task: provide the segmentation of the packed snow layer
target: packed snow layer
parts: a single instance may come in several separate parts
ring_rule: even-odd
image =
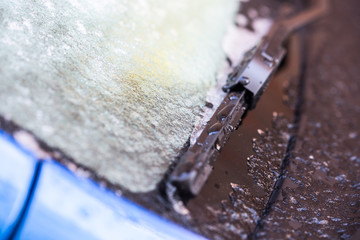
[[[207,91],[215,84],[217,70],[225,58],[220,44],[228,26],[231,22],[238,4],[237,0],[186,0],[178,1],[156,0],[32,0],[9,0],[0,2],[0,114],[14,121],[32,132],[51,146],[59,148],[79,163],[97,172],[99,176],[135,192],[153,190],[171,162],[187,140],[192,130],[195,118],[204,103]]]

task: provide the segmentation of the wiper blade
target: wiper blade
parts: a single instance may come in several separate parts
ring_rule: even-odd
[[[318,0],[312,7],[292,17],[280,20],[273,25],[268,35],[266,35],[258,45],[246,53],[243,60],[234,70],[229,76],[226,84],[222,89],[228,93],[207,124],[205,128],[196,141],[181,158],[176,167],[169,177],[168,183],[176,187],[179,195],[196,196],[200,191],[211,172],[215,161],[222,147],[230,136],[230,133],[238,127],[246,111],[255,107],[257,102],[267,86],[272,76],[276,71],[286,53],[286,49],[283,45],[291,33],[321,16],[327,11],[327,0]]]

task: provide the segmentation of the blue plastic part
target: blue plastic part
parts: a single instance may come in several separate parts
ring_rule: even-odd
[[[30,209],[27,213],[24,223],[19,229],[16,239],[51,239],[55,240],[72,239],[137,239],[204,239],[204,238],[160,217],[137,205],[103,188],[91,180],[76,176],[71,172],[56,162],[47,161],[42,163],[41,171],[36,190],[35,190]]]
[[[14,227],[18,224],[21,215],[24,210],[31,184],[34,178],[35,170],[38,162],[33,155],[25,150],[19,145],[14,140],[11,136],[0,130],[0,239],[6,239],[11,235],[14,230]]]

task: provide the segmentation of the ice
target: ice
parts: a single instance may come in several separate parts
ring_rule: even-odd
[[[51,146],[59,148],[79,163],[95,171],[101,176],[132,191],[148,191],[154,188],[190,135],[195,118],[205,101],[207,90],[215,84],[215,74],[225,57],[220,43],[237,9],[238,0],[187,0],[177,1],[155,0],[150,1],[142,0],[64,0],[60,1],[50,0],[7,0],[0,3],[0,113],[32,132]]]

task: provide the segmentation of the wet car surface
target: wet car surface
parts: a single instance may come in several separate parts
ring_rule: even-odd
[[[194,198],[184,199],[185,207],[189,212],[181,215],[168,200],[166,195],[165,180],[159,184],[157,189],[147,193],[138,194],[108,183],[103,179],[89,175],[105,186],[142,205],[154,212],[210,239],[356,239],[360,238],[360,149],[359,145],[360,131],[360,95],[359,66],[360,58],[358,54],[360,34],[360,4],[355,1],[330,1],[331,10],[328,15],[317,23],[293,36],[288,43],[289,53],[283,64],[255,109],[248,112],[239,128],[233,133],[221,152],[214,166],[214,170],[200,194]],[[20,128],[0,118],[0,127],[10,133],[14,133]],[[41,144],[42,148],[50,151],[46,144]]]
[[[295,146],[291,153],[284,177],[284,183],[279,192],[279,196],[273,204],[272,210],[260,224],[256,232],[256,237],[266,239],[288,238],[299,239],[311,238],[344,239],[358,239],[360,235],[360,190],[359,186],[360,178],[360,157],[359,136],[360,112],[359,49],[360,29],[359,25],[360,17],[358,13],[360,9],[359,3],[355,1],[340,2],[332,1],[330,14],[324,19],[313,26],[307,35],[304,80],[304,102],[301,111],[301,118]]]
[[[238,130],[234,132],[222,150],[214,166],[214,170],[200,194],[193,199],[189,199],[186,206],[191,215],[184,217],[174,216],[171,210],[153,209],[211,239],[306,239],[310,238],[345,239],[357,239],[360,233],[359,192],[360,171],[359,166],[359,139],[360,109],[359,89],[360,85],[358,65],[360,61],[358,53],[358,40],[360,36],[359,17],[359,4],[354,1],[350,3],[331,1],[329,14],[317,23],[295,35],[289,45],[294,44],[294,51],[290,52],[280,72],[276,75],[256,109],[248,112]]]

